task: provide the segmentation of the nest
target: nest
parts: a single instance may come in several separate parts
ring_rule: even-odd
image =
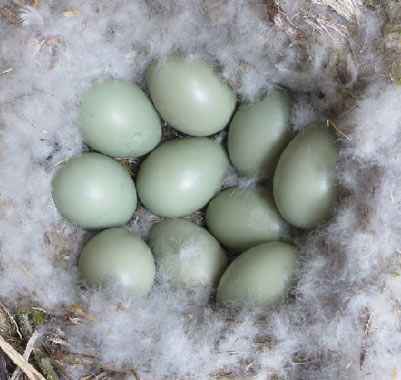
[[[311,101],[326,117],[330,126],[336,129],[339,137],[345,144],[351,141],[352,129],[344,122],[348,113],[354,110],[369,84],[379,79],[401,85],[401,5],[395,1],[363,0],[313,0],[302,2],[300,9],[291,9],[291,2],[283,0],[251,1],[244,9],[265,24],[283,40],[283,46],[296,47],[297,59],[290,63],[276,53],[267,85],[260,87],[262,92],[268,90],[269,86],[279,84],[293,88],[305,87],[306,92],[319,87],[309,83],[311,72],[303,69],[303,65],[313,71],[311,57],[320,58],[311,51],[317,46],[324,50],[325,72],[335,86],[332,93],[317,93]],[[118,365],[92,350],[77,350],[70,338],[72,330],[93,324],[98,317],[83,304],[60,304],[57,309],[47,307],[38,302],[37,294],[44,291],[33,279],[29,288],[14,295],[5,292],[0,308],[0,379],[76,379],[142,379],[135,362],[130,365]],[[38,59],[49,73],[64,65],[66,42],[62,36],[50,31],[41,34],[42,6],[46,17],[51,17],[51,6],[46,8],[45,0],[10,0],[0,6],[0,19],[4,32],[20,34],[23,41],[28,40],[36,55],[31,59]],[[69,270],[72,259],[83,238],[82,232],[55,221],[43,235],[45,254],[55,266]],[[209,375],[216,379],[240,379],[242,375],[250,379],[262,379],[311,378],[306,369],[296,376],[291,369],[285,376],[280,372],[258,373],[258,368],[251,360],[238,363],[241,371],[224,368]],[[265,75],[264,67],[257,67],[255,62],[234,62],[232,66],[228,57],[222,73],[230,82],[232,86],[246,98],[251,91],[255,98],[261,94],[259,90],[245,88],[243,78],[249,75]],[[232,2],[228,0],[196,2],[212,27],[223,28],[239,16],[226,11]],[[366,12],[379,15],[384,22],[381,39],[370,40],[368,47],[359,44],[362,39],[358,34]],[[291,357],[291,367],[318,368],[336,356],[334,351],[325,357],[298,350]],[[145,236],[150,225],[159,219],[141,207],[136,213],[130,227],[139,229]],[[150,1],[148,6],[153,16],[179,13],[176,8],[180,6],[176,1]],[[273,336],[263,332],[255,335],[255,348],[262,353],[269,353],[277,343]],[[16,75],[18,62],[8,57],[7,52],[0,59],[0,80]],[[375,311],[367,308],[360,316],[360,329],[367,340],[374,328]],[[19,217],[14,210],[15,206],[10,198],[0,198],[0,217],[14,223]],[[68,28],[68,19],[76,19],[89,10],[82,4],[83,9],[73,6],[62,9],[63,26]],[[307,236],[301,235],[298,239],[309,244],[331,245],[317,232]],[[239,322],[236,314],[223,315],[227,331]],[[370,210],[360,210],[360,224],[365,224],[369,230]],[[139,162],[126,160],[122,163],[135,175]],[[177,132],[165,126],[163,140],[180,136]],[[204,224],[204,213],[200,211],[190,217],[195,223]],[[145,65],[147,53],[136,49],[135,59]],[[57,156],[57,146],[53,145],[48,160],[40,163],[44,167]],[[362,369],[366,355],[366,346],[362,343],[358,360]],[[241,184],[243,180],[234,175],[227,178],[226,185]],[[272,38],[263,30],[255,36],[261,39],[260,46],[265,46],[265,38]],[[127,306],[122,303],[110,303],[110,310],[124,310]],[[30,268],[16,262],[18,270],[31,277]],[[107,27],[108,38],[112,39],[118,26]],[[183,42],[181,48],[188,53],[200,54],[198,50],[194,51]],[[1,99],[2,105],[17,104],[18,99]],[[343,202],[349,201],[349,190],[344,189]],[[395,367],[391,372],[392,380],[400,377]],[[376,70],[377,61],[371,55],[380,56],[380,70]],[[377,178],[382,174],[378,168],[373,176]],[[196,318],[189,312],[185,317],[189,320]],[[176,378],[185,379],[185,374],[178,374]],[[166,52],[173,50],[175,46],[167,46]],[[151,43],[142,50],[152,50]],[[204,54],[209,58],[214,53],[209,51]],[[0,260],[0,270],[5,263]],[[0,120],[0,127],[6,122]],[[146,378],[153,378],[150,372]]]

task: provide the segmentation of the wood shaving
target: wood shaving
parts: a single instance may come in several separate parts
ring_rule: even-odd
[[[66,17],[76,17],[80,16],[80,12],[79,10],[75,8],[70,8],[72,9],[68,9],[63,12],[63,15]]]

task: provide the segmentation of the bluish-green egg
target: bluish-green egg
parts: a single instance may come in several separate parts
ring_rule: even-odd
[[[265,242],[275,240],[279,240],[287,236],[287,225],[280,215],[275,205],[272,194],[268,191],[262,188],[254,189],[230,188],[219,193],[209,204],[207,209],[206,218],[208,228],[221,244],[227,248],[229,252],[241,252],[247,249]]]
[[[317,123],[299,132],[297,136],[291,141],[280,157],[274,176],[274,196],[278,209],[286,221],[299,228],[312,228],[327,220],[332,213],[336,202],[337,193],[336,174],[336,162],[337,156],[336,137],[334,131]]]
[[[150,249],[142,239],[135,233],[129,231],[124,228],[112,228],[101,232],[86,243],[79,258],[79,262],[78,266],[81,277],[87,284],[94,286],[103,286],[107,285],[120,287],[130,294],[140,296],[148,294],[152,287],[155,275],[155,266],[153,257]]]
[[[228,84],[223,81],[210,65],[200,60],[191,60],[177,56],[171,56],[165,60],[151,65],[147,73],[147,82],[152,100],[163,119],[170,125],[179,131],[192,136],[207,136],[219,132],[228,124],[236,104],[236,96]]]
[[[95,84],[82,96],[79,119],[79,126],[85,143],[95,150],[113,157],[132,158],[144,155],[153,149],[161,140],[161,124],[160,119],[151,102],[138,86],[125,81],[117,80],[107,80]]]
[[[225,152],[221,145],[207,138],[186,138],[168,141],[164,143],[150,154],[141,165],[136,181],[138,194],[144,206],[158,216],[171,217],[179,217],[188,215],[206,205],[213,196],[220,189],[226,171],[228,167],[228,160]]]
[[[150,231],[149,244],[155,257],[159,272],[162,278],[170,282],[173,286],[189,288],[199,286],[211,287],[215,286],[227,264],[227,259],[224,251],[217,240],[205,229],[189,221],[182,219],[167,219],[154,225]]]
[[[137,205],[137,198],[135,185],[128,172],[119,162],[98,153],[84,153],[65,162],[55,175],[52,182],[52,191],[53,199],[57,209],[67,220],[84,228],[95,229],[123,225],[132,217]]]
[[[296,268],[296,249],[291,245],[281,242],[269,242],[252,248],[243,253],[232,262],[224,273],[219,284],[217,294],[217,300],[223,304],[232,305],[262,306],[266,306],[274,304],[282,300],[286,297],[293,280]]]
[[[257,103],[242,105],[235,114],[229,128],[228,141],[228,147],[230,159],[241,175],[248,176],[272,177],[280,154],[289,142],[291,134],[290,133],[289,117],[290,111],[290,100],[286,91],[282,90],[274,90],[262,100]]]

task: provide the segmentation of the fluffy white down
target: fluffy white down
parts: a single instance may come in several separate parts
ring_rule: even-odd
[[[97,354],[101,362],[113,368],[136,368],[142,379],[207,379],[213,376],[255,376],[259,379],[373,379],[401,379],[400,279],[401,231],[401,88],[383,81],[385,66],[380,44],[384,12],[366,8],[357,0],[328,1],[320,0],[269,1],[221,0],[117,0],[113,1],[43,0],[38,8],[26,7],[20,11],[21,25],[17,27],[0,20],[0,299],[12,306],[20,302],[30,302],[58,312],[66,305],[80,303],[95,317],[94,321],[64,330],[74,351]],[[234,315],[205,304],[203,298],[156,288],[147,300],[124,299],[111,289],[109,293],[89,292],[79,295],[75,264],[84,233],[62,220],[54,208],[51,198],[51,178],[58,164],[83,150],[76,123],[80,95],[94,80],[111,77],[135,81],[143,86],[143,74],[149,62],[177,50],[198,56],[216,65],[244,101],[251,101],[276,85],[289,87],[294,95],[293,127],[300,130],[312,120],[331,118],[338,130],[341,148],[337,174],[344,191],[331,223],[298,238],[301,253],[298,282],[288,303],[269,310],[246,310]],[[145,236],[156,217],[140,208],[129,226]],[[256,181],[240,179],[231,170],[225,185],[253,186]]]

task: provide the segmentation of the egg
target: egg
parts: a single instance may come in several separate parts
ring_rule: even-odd
[[[67,220],[84,228],[102,228],[121,225],[125,224],[132,216],[137,206],[137,198],[135,185],[128,172],[119,162],[98,153],[85,153],[80,156],[71,159],[64,163],[53,178],[52,185],[52,193],[54,202],[57,209]]]
[[[198,286],[202,286],[211,287],[215,286],[227,263],[227,259],[224,251],[216,239],[205,229],[189,221],[182,219],[167,219],[154,225],[150,231],[149,244],[155,257],[157,265],[162,277],[169,281],[174,287],[183,287],[188,288]]]
[[[179,131],[192,136],[207,136],[219,132],[228,124],[236,104],[236,98],[231,88],[217,75],[212,66],[198,59],[191,60],[177,56],[171,56],[164,61],[151,65],[147,73],[147,82],[153,103],[165,121]]]
[[[237,306],[241,305],[254,306],[266,306],[274,304],[285,298],[291,285],[296,268],[296,249],[291,245],[281,242],[270,242],[259,245],[248,250],[239,256],[232,262],[224,273],[220,280],[217,293],[217,299],[220,303]]]
[[[314,227],[328,219],[332,212],[337,197],[336,174],[336,165],[337,153],[335,132],[319,124],[315,124],[300,132],[289,144],[282,154],[275,172],[273,185],[275,202],[281,214],[287,222],[297,227],[306,229]]]
[[[240,106],[238,111],[235,114],[229,128],[228,139],[228,149],[231,162],[241,175],[246,176],[253,176],[270,177],[272,176],[280,154],[290,140],[290,127],[289,123],[290,103],[289,97],[286,91],[282,90],[274,90],[262,100],[256,103],[244,105]]]
[[[207,226],[209,230],[218,240],[222,244],[232,252],[241,252],[247,249],[265,242],[280,239],[287,236],[287,231],[286,224],[280,215],[274,203],[272,194],[268,191],[261,188],[257,189],[252,189],[230,188],[219,193],[208,205],[206,216]]]
[[[113,157],[133,158],[144,155],[150,151],[161,141],[161,121],[149,99],[137,85],[118,80],[107,80],[96,84],[82,97],[79,118],[79,127],[85,143],[95,150]]]
[[[150,249],[142,239],[138,235],[123,228],[112,228],[103,231],[94,237],[85,245],[79,258],[78,268],[82,279],[88,284],[94,286],[117,285],[130,294],[138,296],[142,296],[148,294],[152,287],[155,275],[155,266],[153,257]]]
[[[185,138],[168,141],[164,143],[150,154],[143,162],[140,167],[137,178],[137,186],[138,194],[144,206],[157,215],[165,217],[179,217],[188,215],[205,206],[221,186],[226,171],[228,167],[228,160],[226,154],[221,145],[207,138]]]

